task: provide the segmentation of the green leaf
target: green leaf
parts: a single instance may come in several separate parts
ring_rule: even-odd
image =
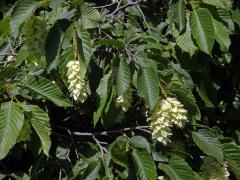
[[[42,18],[38,16],[32,16],[25,24],[23,33],[24,39],[26,46],[31,53],[37,58],[41,58],[40,57],[45,55],[45,48],[47,33],[47,27],[46,23],[43,18]]]
[[[63,19],[71,20],[71,19],[75,14],[76,10],[74,9],[70,10],[69,11],[67,7],[57,7],[59,8],[52,10],[54,11],[48,12],[46,12],[47,19],[47,23],[51,25],[55,24],[56,21]]]
[[[129,164],[128,162],[129,156],[129,148],[128,139],[126,137],[122,136],[119,136],[109,147],[109,149],[108,149],[111,154],[111,159],[112,161],[120,166],[125,167],[123,168],[128,168]]]
[[[168,157],[161,152],[161,151],[158,152],[152,151],[152,156],[154,161],[159,162],[168,162]]]
[[[150,145],[148,141],[145,137],[139,136],[135,136],[131,138],[130,141],[135,147],[140,148],[146,149],[149,153],[151,153],[151,149]]]
[[[74,180],[80,177],[83,170],[85,170],[88,166],[87,162],[86,162],[82,159],[81,159],[78,161],[77,162],[71,170],[71,172],[69,176],[68,175],[68,180]]]
[[[91,7],[84,4],[83,3],[80,9],[81,15],[79,21],[79,23],[84,27],[82,28],[88,29],[95,28],[99,26],[99,23],[97,23],[101,20],[101,16],[99,12],[95,9]]]
[[[132,156],[136,171],[137,179],[140,180],[150,180],[156,179],[157,174],[156,170],[156,166],[149,153],[135,149],[134,149],[132,153]]]
[[[16,61],[14,62],[14,66],[17,67],[21,65],[24,60],[28,57],[29,53],[28,49],[24,46],[18,51],[18,53],[16,57]]]
[[[195,173],[187,163],[187,162],[183,161],[185,160],[177,156],[172,156],[169,161],[169,165],[161,163],[159,165],[159,169],[160,169],[166,173],[170,178],[172,180],[195,180],[197,179],[194,174],[196,174]]]
[[[13,67],[0,67],[0,79],[8,79],[12,78],[16,76],[19,71],[20,73],[20,69]]]
[[[26,75],[22,75],[20,80],[19,85],[23,87],[27,88],[35,93],[39,94],[44,97],[44,98],[49,100],[56,104],[58,106],[63,107],[67,107],[72,106],[71,102],[70,101],[61,91],[58,87],[47,79],[43,77],[39,76]]]
[[[190,24],[193,36],[195,39],[200,49],[204,52],[210,55],[213,47],[214,39],[214,30],[212,16],[208,10],[204,8],[199,8],[199,9],[192,11],[190,17]]]
[[[234,173],[236,177],[240,179],[240,146],[237,145],[232,143],[225,143],[227,144],[223,144],[223,147],[224,157],[227,162],[227,163],[230,168]]]
[[[77,33],[80,40],[81,40],[79,50],[80,50],[80,54],[81,58],[83,58],[85,60],[85,64],[88,65],[91,59],[91,57],[93,52],[91,40],[90,35],[87,30],[84,29],[80,27],[77,28]]]
[[[51,129],[48,114],[39,107],[35,105],[22,105],[24,111],[32,113],[31,114],[31,123],[34,129],[38,135],[40,139],[44,154],[49,155],[49,150],[51,146],[51,141],[50,139]]]
[[[232,1],[230,0],[203,0],[204,3],[208,4],[221,8],[229,10],[232,8]]]
[[[114,46],[119,49],[123,49],[124,47],[124,43],[118,40],[114,39],[109,39],[105,38],[107,39],[103,39],[96,41],[97,46],[98,45],[113,46]]]
[[[185,17],[185,1],[183,0],[178,0],[175,4],[174,2],[171,8],[171,10],[173,14],[173,19],[176,23],[178,27],[177,28],[180,33],[185,27],[186,22]]]
[[[153,109],[158,99],[159,95],[159,82],[156,71],[156,68],[151,65],[147,65],[147,67],[145,68],[141,68],[138,75],[137,84],[137,88],[139,96],[144,98],[145,102],[150,109]]]
[[[214,157],[221,163],[223,162],[223,153],[221,145],[219,141],[213,133],[205,129],[201,129],[197,132],[192,132],[192,137],[197,146],[206,154]]]
[[[84,176],[80,178],[83,180],[93,180],[97,179],[99,173],[100,167],[100,161],[94,161],[90,163],[86,169],[83,175]]]
[[[33,0],[18,0],[15,5],[13,9],[11,17],[10,26],[12,33],[16,33],[20,25],[28,19],[28,17],[30,17],[38,6],[38,2],[37,2]]]
[[[101,99],[103,97],[107,94],[108,90],[107,92],[108,88],[108,81],[111,76],[112,72],[111,74],[111,70],[109,73],[104,75],[100,82],[99,86],[96,91],[98,95]]]
[[[222,20],[227,23],[228,28],[230,31],[234,31],[235,29],[232,17],[230,11],[226,9],[220,8],[217,7],[217,11],[218,15],[221,19]]]
[[[31,139],[31,134],[32,132],[30,124],[27,120],[24,120],[24,123],[22,128],[17,138],[17,142],[26,141],[30,141]]]
[[[16,142],[18,136],[23,126],[24,115],[19,105],[13,102],[7,102],[1,104],[0,115],[0,159],[2,159],[7,155],[10,150],[14,145]]]
[[[5,16],[0,22],[0,28],[1,26],[0,32],[0,36],[3,37],[7,36],[9,34],[10,28],[9,24],[10,18],[10,16]]]
[[[108,96],[108,81],[111,75],[111,72],[105,75],[104,76],[101,80],[99,86],[96,91],[97,91],[97,93],[100,99],[100,104],[96,112],[94,112],[93,116],[94,122],[94,126],[96,125],[99,120],[101,116],[107,101],[108,97],[107,94]]]
[[[185,33],[181,35],[176,37],[176,41],[178,46],[184,51],[189,53],[190,56],[194,56],[193,55],[197,49],[193,42],[191,35],[191,30],[189,22],[189,14],[187,14],[187,20],[186,31]]]
[[[68,26],[70,25],[64,21],[59,21],[53,25],[49,31],[48,34],[46,41],[45,50],[45,55],[48,65],[48,69],[46,70],[50,72],[53,69],[57,69],[57,67],[61,58],[64,57],[64,61],[60,61],[63,63],[59,65],[59,70],[62,71],[63,66],[65,71],[66,69],[66,61],[70,61],[68,60],[72,58],[70,57],[65,58],[66,51],[62,52],[62,48],[65,49],[61,46],[63,46],[64,40],[67,41],[70,39],[72,40],[72,28],[73,30],[72,26]],[[67,43],[67,46],[70,47],[70,43]],[[71,35],[67,36],[68,33],[71,34]]]
[[[215,33],[215,38],[216,40],[219,44],[222,50],[222,51],[227,52],[231,43],[230,35],[231,33],[226,26],[225,26],[221,23],[214,19],[213,20],[214,27]]]
[[[206,107],[209,108],[213,108],[214,106],[213,102],[211,100],[208,96],[207,92],[203,83],[202,84],[201,82],[200,87],[199,86],[196,90],[201,98],[204,102]]]
[[[237,26],[240,26],[240,10],[238,9],[233,11],[232,12],[232,20],[239,25]]]
[[[121,58],[119,64],[118,69],[116,75],[116,81],[117,95],[120,96],[127,90],[129,89],[129,87],[131,80],[131,76],[130,72],[129,65],[127,64],[125,59]]]

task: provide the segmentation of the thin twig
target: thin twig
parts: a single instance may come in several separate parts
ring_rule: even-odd
[[[167,95],[164,90],[164,89],[160,83],[160,88],[161,92],[165,99],[166,97],[167,99]]]
[[[134,54],[129,50],[127,46],[125,46],[125,50],[127,54],[131,61],[132,60],[137,64],[135,65],[139,65],[138,61],[137,63],[137,59],[135,55],[136,54]]]
[[[44,157],[44,156],[42,153],[39,157],[35,166],[33,169],[32,176],[31,174],[31,179],[35,179],[37,176],[37,172],[38,174],[39,167]]]
[[[143,1],[141,0],[134,2],[130,2],[120,7],[118,7],[108,16],[113,16],[119,12],[120,11],[127,8],[128,7],[136,5],[140,3],[141,2]]]
[[[108,152],[107,151],[106,148],[101,145],[99,140],[93,135],[94,136],[92,136],[99,148],[101,152],[102,156],[103,159],[104,153]]]
[[[151,32],[151,29],[146,20],[146,18],[142,10],[138,4],[137,3],[137,7],[142,15],[143,20],[147,27],[149,32]]]
[[[0,65],[5,65],[10,64],[14,62],[15,62],[15,60],[11,60],[9,61],[2,61],[1,60]]]
[[[104,8],[109,7],[117,3],[118,2],[113,2],[113,3],[101,6],[99,6],[93,7],[96,9],[100,9]]]
[[[59,177],[58,179],[61,180],[62,178],[62,170],[60,168]]]
[[[128,131],[137,130],[141,130],[145,132],[146,131],[144,130],[149,128],[149,126],[136,126],[138,127],[133,127],[125,128],[117,130],[113,130],[101,132],[90,133],[88,132],[72,132],[73,135],[80,136],[90,136],[103,135],[107,135],[111,134],[120,133]]]
[[[68,128],[68,132],[71,138],[72,143],[70,143],[74,146],[75,152],[77,159],[79,159],[79,157],[76,145],[75,144],[72,134],[72,133]]]

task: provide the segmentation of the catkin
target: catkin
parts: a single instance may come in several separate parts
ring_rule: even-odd
[[[170,142],[170,137],[172,134],[171,126],[175,125],[179,127],[182,127],[184,123],[188,121],[187,116],[187,110],[185,110],[183,105],[175,98],[170,98],[168,97],[167,99],[161,100],[158,102],[153,113],[152,114],[147,120],[151,122],[150,125],[150,129],[152,130],[152,134],[153,138],[158,140],[160,142],[165,145],[169,142]]]
[[[67,76],[69,85],[68,89],[70,93],[70,96],[76,101],[80,101],[82,104],[86,99],[87,98],[86,85],[85,79],[81,74],[80,65],[79,61],[75,60],[72,60],[68,62],[67,65],[68,70],[67,71]]]
[[[119,109],[120,108],[125,112],[127,112],[130,106],[131,106],[132,100],[132,93],[131,89],[129,89],[120,96],[116,99],[116,105]]]
[[[227,165],[225,162],[223,166],[222,166],[218,163],[216,159],[212,157],[206,157],[203,159],[203,163],[201,167],[201,174],[204,180],[229,180],[230,173],[228,172]]]

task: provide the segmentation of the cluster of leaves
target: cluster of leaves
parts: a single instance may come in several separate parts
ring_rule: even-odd
[[[0,1],[0,9],[2,17],[0,21],[0,169],[0,178],[8,177],[12,179],[128,179],[155,180],[159,175],[170,179],[185,180],[201,179],[202,156],[212,156],[222,165],[226,162],[232,178],[240,179],[240,125],[239,121],[240,113],[240,77],[238,68],[240,55],[239,49],[240,13],[237,2],[230,0],[155,0],[146,2],[142,0],[137,1],[123,0],[116,1],[78,0],[20,0],[16,1]],[[164,146],[152,138],[146,114],[151,114],[157,102],[165,97],[176,97],[188,112],[189,123],[182,129],[174,128],[171,143]],[[88,97],[84,103],[75,102],[68,91],[67,64],[71,60],[79,60],[81,68],[86,80]],[[131,106],[125,110],[116,105],[116,99],[130,90],[132,94]]]

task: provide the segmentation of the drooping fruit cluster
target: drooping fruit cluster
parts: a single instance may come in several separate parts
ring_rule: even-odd
[[[125,112],[127,112],[130,106],[131,106],[132,100],[132,91],[129,87],[129,89],[116,99],[116,106],[119,108],[123,108],[121,109]]]
[[[168,180],[168,178],[164,176],[159,176],[158,175],[157,180]]]
[[[151,116],[146,120],[151,121],[150,128],[153,132],[152,133],[153,138],[158,140],[160,142],[165,145],[171,140],[169,138],[172,134],[171,128],[173,125],[177,125],[178,127],[182,127],[184,123],[188,121],[187,116],[187,110],[185,110],[183,104],[182,104],[175,98],[168,98],[166,99],[160,100],[155,107],[155,109]]]
[[[67,74],[69,86],[68,89],[69,89],[70,95],[75,101],[79,101],[82,103],[84,102],[87,97],[86,86],[86,84],[84,76],[81,74],[80,65],[79,61],[75,60],[72,60],[67,63],[67,69],[68,67]]]
[[[229,178],[230,173],[228,172],[227,165],[225,162],[223,166],[222,166],[218,163],[216,159],[212,157],[205,157],[203,160],[203,165],[202,163],[201,169],[202,173],[201,173],[204,180],[228,180]]]

